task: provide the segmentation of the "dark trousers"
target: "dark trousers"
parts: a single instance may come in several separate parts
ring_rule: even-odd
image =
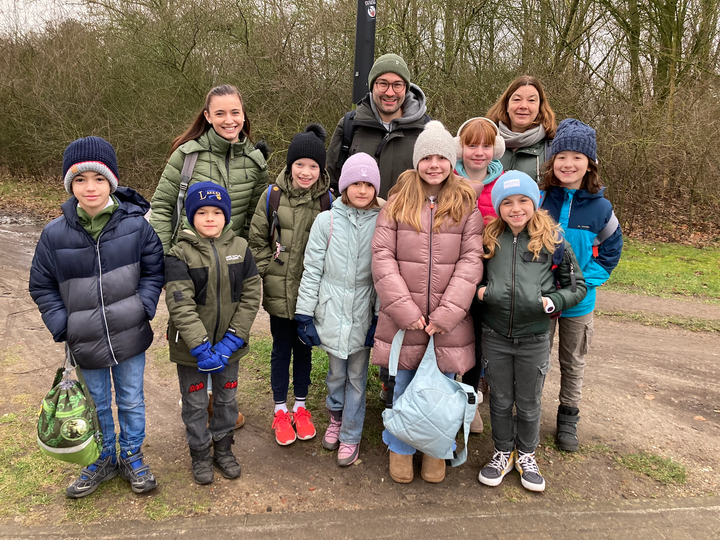
[[[203,450],[209,447],[212,441],[218,441],[233,431],[238,414],[238,407],[236,399],[238,370],[239,366],[238,362],[232,362],[220,373],[212,373],[213,389],[213,414],[208,426],[208,374],[199,372],[196,367],[177,365],[178,376],[182,398],[182,418],[186,428],[186,435],[189,447],[194,450]]]
[[[286,401],[290,382],[289,374],[291,359],[293,364],[293,384],[295,397],[303,398],[307,397],[310,380],[312,353],[312,347],[302,343],[297,336],[297,324],[294,320],[272,316],[270,316],[270,326],[273,339],[273,346],[271,356],[271,384],[275,403],[281,403]]]

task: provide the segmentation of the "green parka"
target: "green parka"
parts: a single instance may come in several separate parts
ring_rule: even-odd
[[[235,143],[231,143],[217,134],[211,127],[203,135],[180,146],[170,157],[151,201],[152,211],[150,223],[162,241],[164,252],[167,253],[174,243],[172,237],[172,216],[175,208],[181,180],[181,173],[186,155],[195,152],[199,153],[190,184],[205,181],[211,181],[221,185],[227,190],[231,201],[231,218],[235,234],[244,238],[248,238],[249,219],[248,215],[255,207],[268,182],[268,166],[262,154],[246,137]],[[182,219],[186,215],[183,208]]]
[[[527,174],[538,183],[541,181],[542,166],[546,160],[546,153],[549,149],[552,139],[546,138],[530,146],[516,149],[507,148],[500,160],[504,171],[517,170]]]
[[[563,260],[554,274],[552,270],[552,254],[543,247],[537,260],[533,260],[533,253],[528,250],[529,236],[526,228],[516,238],[508,226],[499,237],[494,257],[485,260],[486,289],[481,303],[483,323],[502,335],[511,338],[546,333],[550,328],[550,315],[544,312],[542,297],[549,297],[555,306],[555,312],[573,307],[586,296],[586,286],[581,269],[569,243],[565,242],[565,251]],[[576,291],[571,290],[571,273],[575,275]],[[557,289],[555,280],[556,276],[562,288]]]
[[[282,249],[275,261],[276,248],[275,243],[279,237],[277,231],[270,246],[269,240],[269,222],[267,212],[266,191],[258,202],[250,227],[249,244],[263,282],[263,306],[269,315],[289,319],[294,319],[299,287],[304,268],[304,254],[313,222],[321,210],[320,196],[329,190],[329,177],[324,169],[317,182],[308,189],[297,189],[292,187],[290,171],[284,168],[275,182],[281,191],[278,214],[280,237]]]
[[[213,345],[220,341],[229,329],[233,329],[236,335],[245,341],[245,345],[235,352],[230,358],[229,362],[236,362],[248,352],[250,330],[259,308],[261,292],[260,278],[247,241],[235,235],[231,227],[227,225],[219,238],[213,239],[200,238],[189,226],[178,234],[178,242],[165,257],[166,301],[170,316],[168,335],[171,362],[193,367],[198,363],[190,351],[207,340]]]

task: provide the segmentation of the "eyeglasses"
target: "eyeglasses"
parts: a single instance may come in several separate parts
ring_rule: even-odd
[[[400,93],[404,91],[406,87],[405,82],[401,81],[397,81],[391,84],[384,80],[376,80],[375,83],[375,87],[381,92],[386,92],[391,85],[393,90],[396,93]]]

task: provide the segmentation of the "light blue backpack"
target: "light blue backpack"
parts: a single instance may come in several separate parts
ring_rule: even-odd
[[[437,366],[433,337],[431,336],[427,349],[414,377],[403,394],[393,403],[390,395],[383,416],[384,426],[391,434],[420,451],[438,459],[450,459],[451,466],[458,466],[464,463],[467,457],[467,446],[470,426],[475,414],[477,399],[476,391],[470,386],[446,377]],[[405,331],[400,329],[393,339],[389,361],[389,394],[394,388],[394,381],[397,374],[398,362]],[[459,454],[454,453],[456,435],[461,429],[464,433],[464,447]]]

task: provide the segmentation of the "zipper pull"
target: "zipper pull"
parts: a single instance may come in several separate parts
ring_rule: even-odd
[[[577,288],[576,275],[575,277],[574,266],[573,264],[570,260],[570,270],[571,286],[571,290],[572,292],[576,292]]]
[[[180,330],[176,331],[176,335],[175,342],[177,345],[179,338],[179,331]]]

